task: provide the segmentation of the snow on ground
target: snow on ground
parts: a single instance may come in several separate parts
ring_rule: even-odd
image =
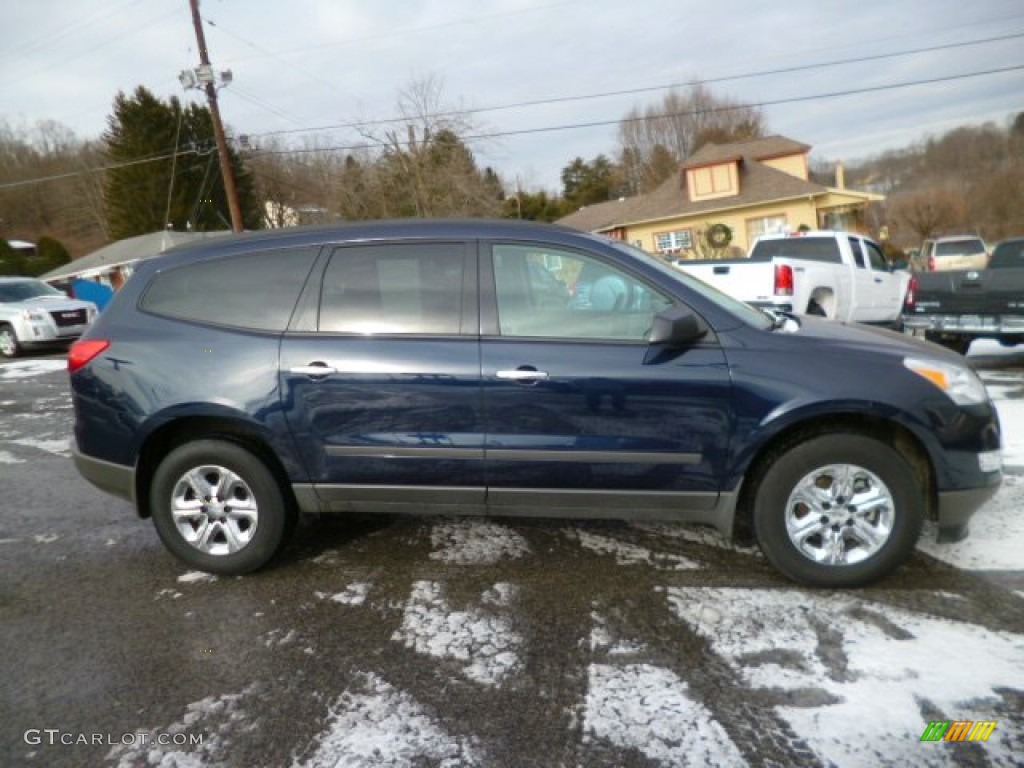
[[[333,594],[317,591],[313,594],[319,599],[326,599],[332,602],[352,606],[359,606],[363,605],[372,585],[368,582],[355,582],[348,585],[344,591]]]
[[[63,359],[56,360],[50,359],[27,359],[29,360],[17,361],[3,364],[0,368],[0,380],[8,380],[28,378],[37,376],[55,371],[67,369],[67,362]]]
[[[251,719],[241,706],[243,698],[257,693],[258,687],[253,684],[241,693],[210,696],[187,705],[185,715],[177,722],[157,728],[135,727],[126,732],[133,735],[132,743],[115,745],[106,756],[108,761],[117,761],[118,768],[136,768],[140,766],[158,766],[162,768],[196,768],[213,763],[220,764],[226,754],[230,754],[230,744],[237,739],[244,739],[248,733],[259,727],[259,723]],[[192,743],[191,737],[201,737],[201,743]]]
[[[65,457],[70,456],[71,449],[70,442],[70,438],[50,439],[28,438],[16,438],[8,441],[11,443],[33,447],[43,451]]]
[[[444,520],[436,522],[431,529],[431,541],[434,548],[430,555],[431,559],[457,565],[485,565],[494,564],[505,558],[518,558],[530,553],[529,545],[523,537],[507,526],[491,521]]]
[[[820,697],[811,697],[812,706],[781,706],[777,710],[823,759],[845,767],[922,764],[921,736],[931,719],[992,720],[994,708],[1001,700],[995,688],[1024,689],[1024,646],[1019,635],[990,631],[974,625],[909,612],[873,603],[850,593],[817,593],[723,588],[667,588],[665,594],[672,612],[708,640],[714,652],[727,659],[750,686],[767,691],[802,692],[820,690],[836,702],[822,706]],[[990,765],[1019,765],[1020,735],[997,730],[984,747]],[[957,752],[948,751],[930,754],[929,765],[956,765]],[[821,650],[826,636],[839,633],[842,650]]]
[[[409,694],[395,688],[389,683],[373,673],[367,673],[357,689],[344,692],[331,706],[327,730],[321,735],[314,755],[307,761],[295,764],[294,768],[408,768],[428,764],[444,768],[469,768],[483,764],[476,755],[477,746],[464,738],[454,738]]]
[[[721,726],[704,706],[687,695],[688,684],[669,670],[648,664],[617,666],[593,663],[588,670],[588,688],[585,701],[583,721],[584,743],[596,737],[623,748],[634,748],[649,758],[665,765],[686,765],[743,766],[747,763]]]
[[[522,640],[499,610],[514,602],[515,590],[512,585],[499,584],[483,594],[479,606],[463,610],[454,610],[445,597],[443,583],[430,581],[418,581],[413,586],[412,593],[404,609],[402,626],[392,635],[392,640],[400,642],[419,653],[438,658],[453,660],[461,664],[463,674],[469,679],[488,686],[496,686],[522,666],[518,654]]]
[[[566,534],[577,539],[582,547],[597,553],[614,555],[618,565],[643,565],[661,570],[683,570],[698,569],[700,565],[685,557],[674,553],[654,552],[649,549],[611,537],[592,533],[582,529],[566,529]]]

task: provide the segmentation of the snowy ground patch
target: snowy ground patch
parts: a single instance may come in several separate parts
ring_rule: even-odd
[[[0,451],[0,464],[15,464],[24,463],[24,460],[19,458],[8,452],[4,451]]]
[[[27,360],[8,363],[0,365],[0,380],[9,380],[29,378],[61,370],[67,370],[67,360],[38,359],[40,360]]]
[[[313,756],[304,762],[294,764],[294,768],[411,768],[428,765],[444,768],[468,768],[485,764],[478,755],[476,745],[463,738],[454,738],[408,693],[398,690],[375,674],[367,673],[358,689],[344,692],[330,707],[329,728],[319,739]]]
[[[454,611],[444,595],[443,587],[439,582],[419,581],[414,583],[412,593],[404,609],[402,626],[392,635],[392,640],[399,642],[421,654],[461,662],[463,674],[469,679],[484,685],[495,686],[520,669],[521,665],[518,654],[522,641],[507,619],[492,607],[484,609],[483,605],[502,607],[501,602],[510,600],[514,589],[511,585],[496,586],[482,595],[481,607]]]
[[[117,745],[107,755],[107,760],[116,761],[117,768],[136,768],[140,766],[159,766],[163,768],[198,768],[205,765],[221,765],[235,738],[244,738],[259,726],[258,721],[252,720],[241,706],[243,697],[257,693],[257,686],[253,685],[238,694],[211,696],[187,705],[185,713],[180,721],[160,728],[134,728],[130,731],[138,737],[133,743]]]
[[[431,531],[431,541],[434,548],[430,555],[431,559],[454,565],[493,565],[505,559],[517,559],[530,553],[528,542],[520,535],[506,526],[486,520],[451,520],[434,522]]]
[[[596,553],[614,555],[617,565],[641,565],[661,570],[689,570],[700,569],[700,565],[684,556],[672,553],[656,552],[641,546],[611,537],[592,533],[582,529],[565,530],[567,535],[577,538],[581,546]]]
[[[920,738],[931,719],[990,720],[1001,699],[996,689],[1007,688],[1024,691],[1024,636],[891,608],[849,594],[712,588],[666,589],[670,610],[710,642],[713,651],[728,660],[751,687],[768,691],[820,691],[837,704],[778,707],[779,713],[824,761],[844,766],[921,765],[922,749]],[[1018,736],[1009,730],[1004,741],[995,736],[985,744],[985,755],[993,765],[1014,765]],[[934,752],[932,765],[955,765],[956,751]]]
[[[588,670],[588,683],[583,720],[584,740],[601,739],[622,748],[634,748],[652,760],[674,766],[745,766],[746,762],[735,745],[705,707],[687,696],[688,685],[669,670],[647,664],[622,665],[592,664]]]
[[[70,438],[57,439],[20,438],[10,440],[11,443],[32,447],[46,452],[65,457],[70,456]]]
[[[368,582],[355,582],[348,585],[344,591],[332,594],[318,591],[313,593],[318,599],[331,601],[342,605],[359,606],[363,605],[372,585]]]

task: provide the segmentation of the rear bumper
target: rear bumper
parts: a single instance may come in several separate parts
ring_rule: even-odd
[[[129,501],[135,504],[135,471],[134,467],[116,464],[87,456],[78,451],[76,446],[71,448],[72,457],[77,470],[89,482],[101,490]]]
[[[959,315],[936,314],[932,315],[905,315],[903,319],[904,327],[908,333],[931,331],[936,333],[959,334],[969,334],[981,336],[1020,335],[1024,334],[1024,315],[976,315],[965,314]]]

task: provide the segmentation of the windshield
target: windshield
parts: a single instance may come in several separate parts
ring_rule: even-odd
[[[682,284],[736,317],[746,324],[759,329],[770,329],[775,323],[774,319],[763,312],[726,294],[695,277],[672,267],[643,250],[618,240],[608,240],[614,247],[650,264],[675,281]]]
[[[28,299],[47,296],[65,298],[64,294],[41,281],[33,280],[25,280],[13,282],[0,282],[0,302],[6,303],[22,301]]]

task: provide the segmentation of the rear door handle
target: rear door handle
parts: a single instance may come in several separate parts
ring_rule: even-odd
[[[523,382],[532,382],[546,380],[549,376],[547,372],[540,371],[532,369],[517,369],[513,370],[500,370],[496,372],[496,377],[500,379]]]
[[[296,366],[289,369],[290,373],[309,376],[315,378],[322,378],[334,373],[338,373],[338,369],[325,363],[317,361],[304,366]]]

